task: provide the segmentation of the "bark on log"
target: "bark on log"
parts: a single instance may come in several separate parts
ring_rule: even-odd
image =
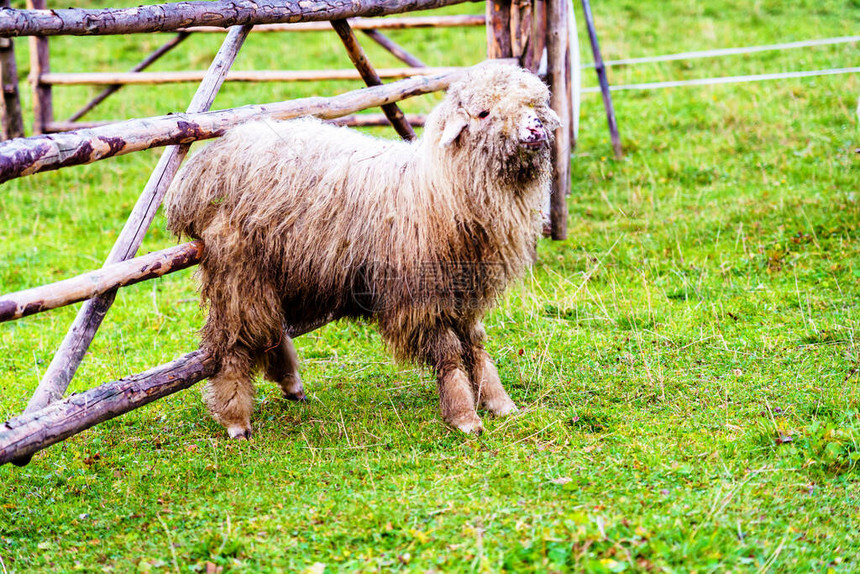
[[[84,164],[111,157],[161,146],[191,142],[221,136],[230,128],[246,121],[268,119],[289,119],[311,114],[324,119],[334,119],[368,108],[418,95],[444,90],[462,71],[458,70],[434,76],[418,77],[372,88],[365,88],[329,98],[316,97],[195,114],[178,114],[126,121],[95,128],[37,137],[23,138],[0,143],[0,183],[19,177],[72,165]]]
[[[353,31],[346,20],[332,20],[331,24],[343,43],[350,59],[360,74],[363,80],[368,87],[383,85],[381,79],[368,60]],[[384,114],[389,120],[397,133],[405,140],[410,141],[416,138],[415,132],[406,120],[404,115],[396,103],[388,103],[381,106]]]
[[[449,16],[426,16],[383,18],[349,18],[348,21],[353,29],[363,30],[370,29],[382,30],[389,29],[433,28],[452,27],[471,27],[484,26],[487,18],[483,15],[453,15]],[[302,22],[294,24],[262,24],[254,27],[254,32],[290,32],[323,31],[330,30],[330,25],[326,22]],[[180,30],[198,33],[224,33],[224,28],[209,26],[201,26]]]
[[[414,68],[426,68],[426,65],[420,60],[411,54],[398,44],[380,32],[374,29],[363,29],[363,33],[394,56],[408,65]],[[377,70],[380,74],[382,77],[381,71]]]
[[[147,404],[155,400],[191,386],[215,373],[216,367],[214,359],[203,351],[198,350],[169,363],[139,374],[104,384],[98,387],[53,403],[44,409],[19,416],[0,424],[0,465],[10,462],[29,461],[34,453],[95,425]]]
[[[136,84],[161,84],[191,82],[200,82],[205,75],[205,71],[178,71],[176,72],[98,72],[76,73],[53,73],[42,75],[42,82],[47,85]],[[276,82],[338,80],[362,80],[360,72],[353,69],[341,69],[339,70],[282,70],[232,71],[227,75],[226,82]],[[433,68],[391,68],[375,70],[380,78],[401,78],[419,75],[433,75],[456,69],[452,67],[435,67]]]
[[[391,126],[390,122],[384,114],[354,114],[330,120],[333,124],[353,127],[364,126],[378,126],[376,127]],[[426,120],[426,116],[421,114],[406,114],[406,118],[410,125],[414,127],[420,127],[424,126]]]
[[[107,35],[173,31],[198,26],[213,26],[223,28],[239,25],[325,21],[361,16],[378,16],[438,8],[464,2],[468,0],[326,0],[322,2],[309,2],[305,0],[229,0],[180,2],[115,9],[0,10],[0,36]]]
[[[34,453],[100,423],[136,409],[158,399],[192,386],[201,380],[212,376],[217,370],[217,365],[212,357],[204,350],[197,350],[168,363],[139,374],[103,384],[98,387],[53,403],[40,411],[23,414],[0,424],[0,465],[11,462],[19,466],[29,461]],[[327,318],[314,324],[287,328],[287,333],[292,339],[321,327],[333,319]]]
[[[546,4],[545,0],[534,0],[532,8],[531,21],[531,28],[530,39],[528,49],[524,55],[523,66],[534,73],[538,73],[546,46],[546,38],[547,34],[546,25]]]
[[[159,59],[191,35],[187,32],[181,32],[146,57],[146,58],[132,68],[129,72],[140,72],[148,67]],[[122,88],[122,84],[111,84],[86,104],[78,111],[68,118],[68,122],[75,122],[110,96],[118,91]],[[51,131],[46,125],[46,133]]]
[[[511,5],[511,0],[487,0],[486,5],[486,11],[487,25],[486,29],[487,37],[487,59],[509,58],[513,56],[510,31]]]
[[[19,91],[17,66],[15,57],[13,40],[8,38],[0,38],[0,87],[3,93],[2,124],[3,131],[1,139],[11,139],[24,136],[24,130]],[[0,6],[4,5],[8,6],[9,0],[2,0]]]
[[[28,404],[25,414],[41,410],[53,401],[60,399],[67,388],[114,298],[117,290],[112,290],[87,301],[80,309],[72,325],[42,378],[36,391]],[[105,261],[109,264],[132,258],[136,253],[164,195],[188,150],[187,144],[166,149]],[[188,110],[195,112],[209,109],[227,73],[252,26],[240,26],[231,30],[215,57],[204,80],[196,91]],[[20,460],[19,464],[26,464],[27,460]]]
[[[29,80],[33,89],[34,125],[34,134],[40,134],[45,133],[45,125],[54,120],[51,86],[41,82],[42,75],[50,72],[50,64],[48,38],[42,37],[32,37],[29,42],[30,46],[30,73]],[[43,11],[46,6],[46,0],[27,0],[27,8]],[[0,20],[5,15],[16,11],[15,10],[0,10]]]
[[[567,46],[569,37],[567,12],[568,0],[547,0],[547,73],[551,95],[550,104],[561,120],[561,126],[556,130],[552,153],[554,167],[551,194],[550,211],[551,237],[559,241],[567,238],[567,196],[570,185],[570,177],[569,106],[570,100],[567,94],[566,83],[567,74],[566,67],[569,62],[567,55]]]
[[[97,270],[82,274],[72,278],[22,291],[0,296],[0,322],[8,321],[53,309],[89,299],[120,287],[134,284],[187,268],[199,262],[203,248],[201,241],[187,243],[117,263],[107,265]]]

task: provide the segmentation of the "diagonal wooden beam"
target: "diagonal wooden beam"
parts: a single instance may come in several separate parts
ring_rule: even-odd
[[[398,44],[377,30],[365,28],[362,32],[397,58],[410,66],[418,68],[424,68],[427,66],[420,60],[411,54]]]
[[[24,414],[39,411],[52,402],[62,397],[115,297],[115,289],[89,300],[84,304],[42,378],[36,391],[27,406]],[[190,145],[169,146],[165,151],[107,258],[106,265],[131,258],[135,255],[168,187],[177,171]],[[227,73],[252,26],[238,26],[231,30],[209,69],[209,73],[197,90],[188,109],[189,112],[201,112],[209,109]]]
[[[190,32],[181,32],[175,36],[151,53],[143,60],[132,68],[129,72],[140,72],[148,67],[159,59],[190,36]],[[124,84],[113,84],[108,86],[79,110],[69,117],[67,121],[72,122],[76,121],[82,117],[110,96],[120,90]]]
[[[365,82],[367,86],[380,86],[382,81],[368,60],[348,22],[343,18],[342,20],[332,20],[331,24],[343,43],[351,60]],[[390,103],[381,106],[384,113],[400,136],[404,139],[409,141],[414,140],[416,136],[414,131],[397,104]]]

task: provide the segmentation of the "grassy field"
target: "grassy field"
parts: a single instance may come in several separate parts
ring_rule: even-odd
[[[269,383],[260,383],[252,442],[234,442],[206,415],[196,387],[97,427],[38,454],[27,468],[0,467],[0,572],[478,571],[853,572],[860,570],[860,354],[860,176],[858,172],[857,75],[616,94],[615,105],[627,155],[613,161],[600,98],[584,96],[580,140],[572,165],[570,237],[566,242],[541,241],[536,267],[486,320],[490,350],[521,414],[489,421],[483,437],[465,437],[440,423],[432,375],[391,361],[373,327],[336,323],[297,340],[309,404],[288,404]],[[6,183],[0,189],[0,292],[16,291],[99,267],[158,157],[155,150]],[[594,6],[606,59],[855,34],[860,12],[858,1],[606,1]],[[166,362],[196,347],[202,320],[190,270],[122,290],[71,388],[77,391]],[[68,308],[0,325],[0,420],[20,413],[77,309]],[[611,70],[610,81],[618,83],[858,66],[856,43]],[[249,38],[236,69],[348,67],[348,61],[333,34],[259,35]],[[166,36],[58,38],[52,41],[54,71],[125,70]],[[431,65],[473,63],[484,49],[481,30],[391,32]],[[144,116],[184,109],[195,87],[128,88],[92,115],[92,119]],[[356,84],[227,85],[215,108],[344,91]],[[156,69],[202,69],[208,64],[223,36],[193,37]],[[57,117],[64,119],[96,91],[89,87],[56,90]],[[173,245],[160,215],[143,245],[145,251]],[[406,103],[406,111],[428,110],[438,95]],[[17,43],[21,75],[27,72],[26,42]],[[380,66],[396,64],[373,48],[370,58]],[[481,5],[463,5],[451,11],[479,13]]]

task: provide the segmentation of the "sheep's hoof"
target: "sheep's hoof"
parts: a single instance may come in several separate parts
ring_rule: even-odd
[[[241,426],[237,425],[235,426],[231,426],[227,428],[228,434],[231,439],[240,440],[250,440],[252,433],[252,429],[248,426]]]
[[[309,400],[303,390],[298,392],[289,392],[285,391],[282,393],[285,399],[292,401],[299,402],[306,402]]]
[[[452,426],[467,434],[473,434],[478,437],[483,431],[483,427],[481,419],[474,413],[468,413],[454,418],[448,423]]]
[[[500,417],[506,416],[515,413],[519,411],[518,407],[508,398],[505,400],[492,401],[486,404],[485,406],[488,411],[495,416]]]

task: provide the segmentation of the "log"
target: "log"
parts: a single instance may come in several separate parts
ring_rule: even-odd
[[[368,60],[355,35],[346,20],[332,20],[331,24],[343,43],[351,60],[368,87],[378,86],[382,85],[382,81]],[[405,140],[410,141],[416,138],[414,131],[406,120],[404,115],[396,103],[388,103],[381,106],[383,112],[399,135]]]
[[[105,126],[37,137],[21,138],[0,143],[0,183],[14,178],[73,165],[85,164],[111,157],[161,146],[185,143],[217,137],[224,134],[228,128],[248,121],[267,119],[288,119],[309,115],[327,119],[334,119],[368,108],[418,95],[444,90],[460,73],[460,69],[439,75],[418,77],[372,88],[366,88],[327,98],[313,97],[270,104],[248,106],[204,113],[170,115],[125,121]]]
[[[361,126],[376,126],[380,127],[385,126],[391,126],[390,122],[384,114],[353,114],[328,121],[334,124],[344,126],[356,127]],[[423,127],[426,120],[426,116],[421,114],[406,114],[406,118],[410,125],[414,127]]]
[[[0,322],[9,321],[86,300],[113,290],[117,288],[134,284],[187,268],[199,262],[203,248],[202,242],[194,241],[121,262],[106,265],[100,269],[79,275],[72,278],[22,291],[0,296]]]
[[[569,35],[567,27],[569,21],[567,15],[568,0],[547,0],[547,74],[551,93],[550,104],[561,120],[561,126],[556,130],[552,151],[552,158],[554,166],[551,192],[550,211],[551,237],[559,241],[567,238],[567,196],[570,185],[569,99],[566,87],[567,72],[566,67],[569,62],[567,55],[567,47]]]
[[[115,289],[87,301],[81,308],[40,382],[24,413],[38,412],[52,402],[61,398],[67,388],[115,297]],[[189,146],[181,145],[166,149],[137,202],[106,260],[106,265],[134,257],[166,191],[186,154]],[[196,92],[189,107],[189,112],[197,112],[209,109],[228,71],[252,26],[240,26],[231,30],[215,57],[204,80]],[[26,464],[27,460],[19,460],[18,464]]]
[[[528,48],[523,57],[523,67],[535,73],[539,72],[545,49],[547,32],[546,27],[546,4],[545,0],[534,0],[531,18],[531,30]]]
[[[29,461],[34,453],[100,423],[136,409],[156,400],[192,386],[198,382],[213,375],[217,370],[217,364],[205,350],[197,350],[168,363],[141,373],[103,384],[95,388],[55,402],[43,409],[36,412],[26,413],[0,424],[0,465],[12,462],[19,466]],[[289,326],[286,331],[292,339],[314,330],[331,321],[330,317],[313,324],[296,327]]]
[[[40,78],[50,71],[49,47],[47,37],[31,37],[30,42],[30,72],[29,79],[33,92],[34,122],[34,134],[40,134],[45,133],[45,125],[54,120],[51,86],[43,83]],[[28,8],[45,11],[46,0],[27,0]],[[13,9],[0,10],[0,18],[14,11]]]
[[[18,463],[29,460],[34,453],[104,421],[108,420],[188,387],[214,374],[216,367],[214,359],[205,352],[198,350],[171,362],[142,373],[107,383],[95,388],[54,403],[40,411],[23,414],[0,425],[0,465],[10,462]]]
[[[398,44],[380,32],[374,29],[364,29],[362,32],[397,58],[413,68],[426,68],[426,65],[416,57],[411,54]]]
[[[181,32],[146,57],[146,58],[132,68],[129,72],[140,72],[148,67],[181,43],[191,35],[187,32]],[[74,122],[78,120],[110,96],[118,91],[122,88],[122,84],[111,84],[86,104],[79,110],[69,117],[67,121]],[[46,132],[50,133],[50,129],[46,126]]]
[[[487,37],[487,59],[509,58],[513,56],[510,30],[511,8],[511,0],[487,0],[486,5],[486,11],[487,25],[486,29]]]
[[[324,2],[309,2],[305,0],[199,0],[187,2],[178,2],[119,9],[83,9],[75,8],[51,10],[0,10],[0,36],[109,35],[173,31],[198,26],[211,26],[226,28],[237,25],[247,25],[335,20],[359,16],[378,16],[432,9],[462,3],[468,0],[328,0]]]
[[[589,0],[582,0],[582,5],[588,31],[594,59],[594,66],[597,74],[608,123],[614,155],[617,160],[623,158],[623,152],[615,116],[614,109],[606,73],[606,68],[603,62],[590,5]]]
[[[178,71],[174,72],[99,72],[77,73],[53,73],[42,75],[42,82],[47,85],[136,84],[161,84],[199,82],[205,76],[205,71]],[[354,69],[341,69],[339,70],[283,70],[232,71],[227,75],[226,82],[274,82],[340,80],[362,80],[360,72]],[[432,68],[396,68],[380,69],[376,71],[380,78],[402,78],[420,75],[434,75],[457,69],[452,67],[436,67]]]
[[[448,16],[425,16],[382,18],[349,18],[348,21],[353,29],[361,30],[374,29],[378,30],[391,29],[433,28],[454,27],[470,27],[485,26],[486,19],[484,15],[452,15]],[[293,24],[262,24],[254,27],[254,32],[290,32],[327,31],[331,29],[330,25],[326,22],[302,22]],[[190,28],[182,28],[178,30],[200,33],[224,33],[224,28],[209,26],[201,26]]]
[[[382,114],[352,114],[326,121],[339,125],[356,127],[359,126],[389,126],[391,125],[387,118]],[[77,129],[98,127],[116,123],[122,120],[116,120],[112,121],[88,122],[53,122],[46,127],[50,133],[71,131]],[[420,114],[405,114],[408,122],[414,127],[420,127],[424,125],[427,116]]]

